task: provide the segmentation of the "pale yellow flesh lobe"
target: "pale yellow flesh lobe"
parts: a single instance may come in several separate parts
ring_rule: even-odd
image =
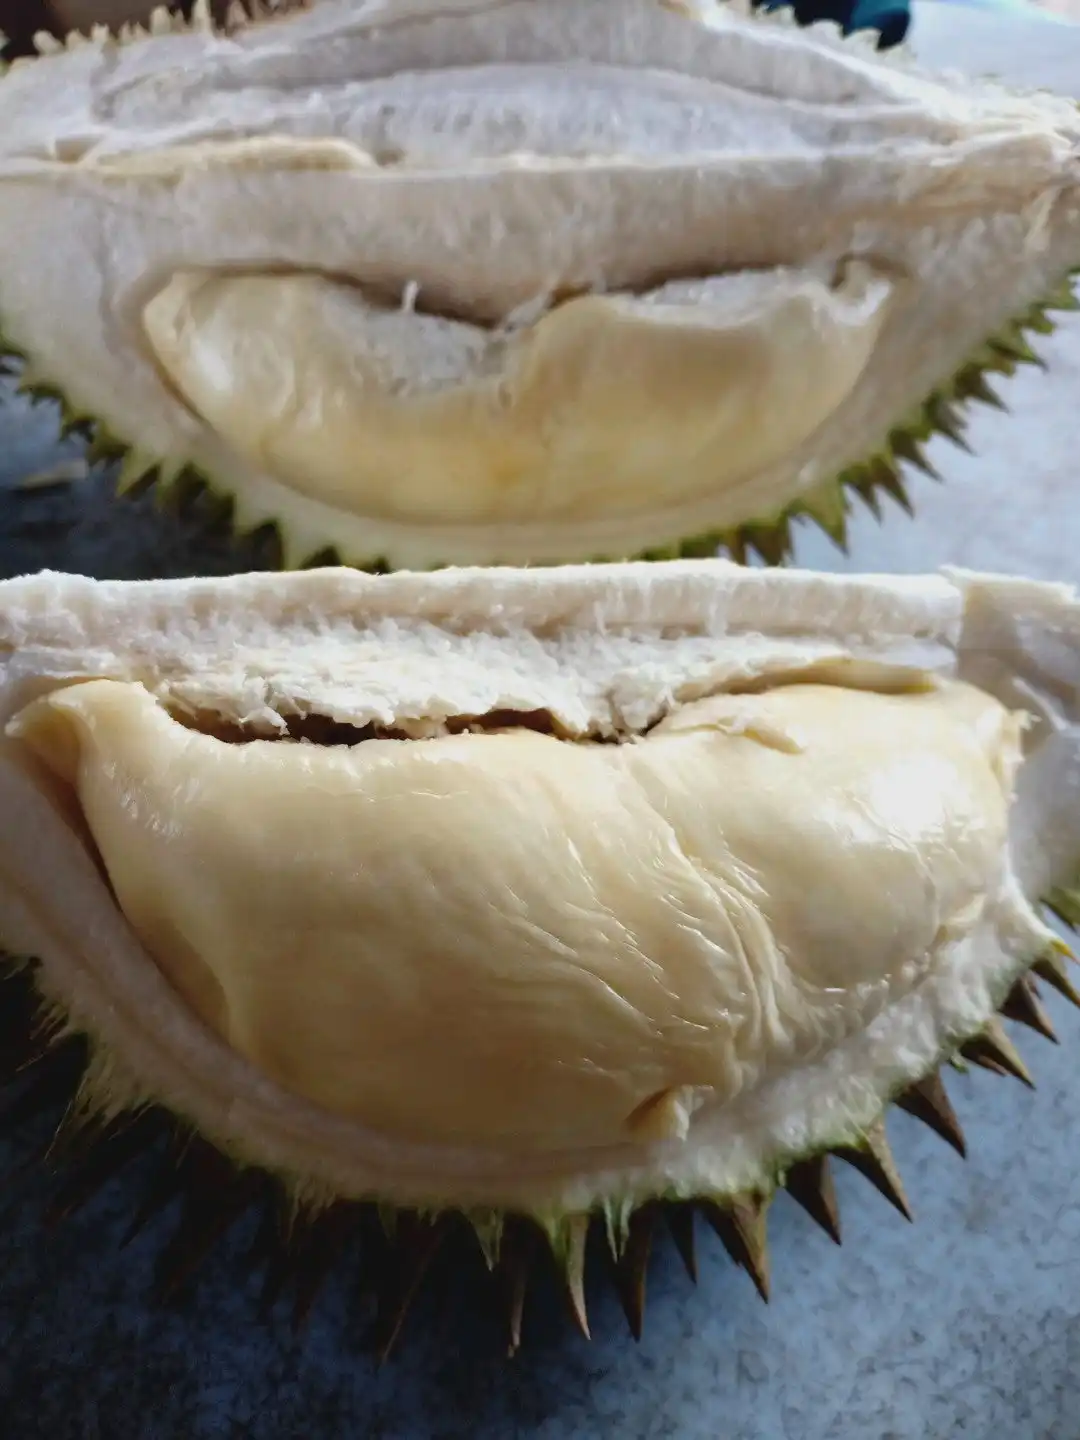
[[[573,521],[662,511],[667,505],[692,503],[746,479],[805,441],[851,393],[869,362],[901,280],[862,261],[842,264],[835,277],[800,271],[767,270],[670,284],[648,293],[575,297],[513,327],[488,328],[377,301],[356,287],[316,275],[177,275],[144,307],[143,326],[161,369],[195,413],[245,459],[300,494],[348,512],[390,521],[474,525],[531,520]]]
[[[74,788],[122,909],[150,954],[200,1016],[238,1051],[293,1091],[398,1139],[531,1151],[685,1137],[696,1107],[721,1103],[764,1079],[823,1054],[917,984],[947,945],[964,942],[1003,875],[1012,776],[1019,761],[1020,720],[982,692],[955,681],[918,693],[890,695],[809,684],[687,703],[639,740],[619,745],[569,741],[521,730],[326,748],[286,741],[231,744],[179,725],[141,684],[96,679],[55,691],[25,708],[8,728]]]

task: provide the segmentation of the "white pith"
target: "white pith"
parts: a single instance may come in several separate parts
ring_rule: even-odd
[[[112,1103],[153,1098],[172,1106],[229,1149],[324,1190],[403,1203],[511,1206],[541,1212],[583,1208],[602,1199],[672,1193],[732,1194],[762,1183],[787,1158],[859,1135],[898,1087],[928,1071],[951,1042],[982,1028],[1008,984],[1051,938],[1024,900],[1071,876],[1080,853],[1080,742],[1074,698],[1080,678],[1080,602],[1065,588],[962,575],[899,579],[754,572],[710,561],[666,566],[364,577],[343,571],[122,585],[46,575],[0,585],[0,646],[5,647],[0,720],[58,682],[94,674],[139,679],[170,702],[263,719],[296,706],[344,715],[476,713],[508,702],[526,709],[539,700],[567,716],[648,715],[669,704],[677,686],[714,684],[728,658],[754,670],[837,653],[958,675],[1041,717],[1029,733],[1010,835],[1014,874],[994,903],[997,933],[976,935],[953,951],[918,989],[820,1062],[761,1087],[714,1114],[698,1113],[687,1142],[528,1159],[404,1147],[325,1116],[269,1083],[195,1023],[134,939],[72,827],[43,799],[49,786],[11,740],[0,751],[4,822],[0,837],[0,940],[13,950],[41,956],[45,985],[114,1058]]]
[[[391,565],[544,561],[622,555],[772,515],[878,449],[988,338],[1048,294],[1080,259],[1080,119],[1072,102],[920,76],[906,65],[766,20],[717,11],[707,26],[649,0],[540,0],[451,6],[327,4],[229,39],[194,32],[113,48],[93,44],[12,69],[0,88],[0,312],[6,337],[31,355],[28,379],[51,382],[133,449],[132,472],[159,461],[168,475],[189,462],[236,498],[239,527],[280,521],[289,564],[332,544],[346,560],[386,559]],[[851,396],[782,459],[692,502],[569,522],[428,525],[390,522],[318,502],[243,462],[164,387],[140,332],[141,307],[178,269],[280,265],[361,280],[396,298],[455,299],[490,321],[561,286],[637,289],[661,279],[788,265],[827,275],[851,253],[907,274],[907,288]],[[247,134],[353,136],[356,144],[422,153],[422,161],[366,170],[209,167],[176,187],[109,171],[105,157],[233,130],[242,121]],[[511,144],[480,125],[469,73],[496,75],[498,57],[522,66],[534,104],[510,164],[490,157]],[[575,120],[597,99],[593,155],[573,158],[561,97],[570,76],[581,95]],[[412,133],[376,134],[355,119],[376,90],[415,118]],[[264,63],[282,83],[271,100],[214,78]],[[701,112],[699,153],[675,152],[678,128]],[[638,107],[604,105],[617,83]],[[468,143],[446,119],[469,118]],[[618,125],[605,145],[602,119],[610,112]],[[427,109],[408,109],[424,86]],[[55,289],[64,306],[40,305]]]

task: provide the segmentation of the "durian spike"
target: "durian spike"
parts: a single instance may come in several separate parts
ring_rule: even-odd
[[[85,1082],[87,1070],[85,1065],[53,1130],[37,1151],[37,1165],[53,1169],[59,1169],[72,1162],[76,1156],[83,1154],[92,1143],[92,1132],[96,1127],[80,1112],[79,1093]],[[87,1065],[91,1062],[87,1053]]]
[[[26,973],[21,971],[7,972],[0,983],[0,1084],[7,1083],[36,1060],[41,1058],[49,1051],[51,1042],[47,1027],[42,1021],[31,981]]]
[[[874,482],[878,489],[893,500],[896,505],[910,517],[914,515],[914,505],[906,490],[902,477],[894,466],[884,463],[875,471]]]
[[[892,448],[896,456],[915,467],[928,477],[938,482],[942,482],[943,478],[940,473],[927,459],[919,443],[908,434],[902,431],[896,432],[891,436]]]
[[[590,1214],[567,1216],[548,1230],[548,1238],[555,1261],[559,1271],[572,1317],[578,1330],[585,1339],[591,1339],[587,1313],[585,1289],[585,1274],[588,1238],[591,1224]]]
[[[1055,1044],[1059,1043],[1058,1038],[1036,995],[1033,982],[1023,975],[1015,983],[1001,1007],[1001,1013],[1006,1018],[1026,1026]]]
[[[867,1129],[859,1144],[838,1147],[832,1152],[861,1172],[904,1218],[911,1221],[913,1216],[903,1188],[902,1182],[888,1143],[883,1119]]]
[[[1032,967],[1034,974],[1051,986],[1075,1007],[1080,1008],[1080,993],[1073,986],[1069,978],[1065,957],[1071,955],[1067,947],[1063,946],[1058,950],[1041,956]]]
[[[975,365],[961,371],[957,378],[956,385],[958,395],[965,400],[977,401],[1001,412],[1007,412],[1008,407],[986,379],[985,374]]]
[[[505,1321],[508,1356],[514,1356],[520,1348],[524,1308],[528,1285],[540,1240],[536,1226],[519,1217],[508,1217],[504,1225],[499,1258],[495,1274]]]
[[[719,1237],[731,1259],[748,1273],[762,1300],[768,1303],[770,1286],[769,1263],[767,1240],[767,1214],[770,1198],[749,1194],[718,1202],[705,1202],[702,1208],[707,1219]]]
[[[432,1262],[447,1236],[450,1226],[450,1217],[445,1214],[432,1218],[411,1212],[399,1212],[388,1275],[380,1289],[375,1327],[374,1343],[379,1364],[385,1363],[395,1348],[408,1313]]]
[[[1001,349],[1011,358],[1021,364],[1025,364],[1044,371],[1048,370],[1047,363],[1032,347],[1024,335],[1024,328],[1037,328],[1040,307],[1033,307],[1023,322],[1023,329],[1019,322],[1007,331],[1005,335],[994,343],[995,347]]]
[[[947,437],[953,444],[969,453],[974,453],[964,434],[964,421],[952,404],[940,398],[935,398],[927,408],[927,416],[934,429]]]
[[[818,1155],[796,1163],[788,1171],[783,1184],[791,1196],[837,1245],[841,1244],[841,1217],[828,1155]]]
[[[869,467],[870,483],[873,488],[891,497],[900,508],[911,517],[914,513],[914,507],[908,495],[900,475],[894,464],[887,460],[882,459],[870,463]]]
[[[193,30],[202,31],[208,34],[214,33],[216,27],[209,0],[194,0],[191,10],[190,25]]]
[[[164,1149],[145,1188],[142,1199],[120,1243],[125,1249],[139,1234],[154,1216],[168,1207],[183,1192],[185,1163],[191,1149],[203,1146],[207,1143],[190,1132],[174,1127],[168,1137]]]
[[[794,551],[789,519],[785,516],[778,516],[770,524],[747,526],[745,532],[748,541],[766,564],[774,566],[782,564]]]
[[[504,1218],[500,1211],[491,1211],[470,1213],[467,1218],[474,1237],[480,1249],[486,1266],[489,1272],[493,1272],[496,1267],[501,1248],[502,1234]]]
[[[989,1068],[1014,1077],[1033,1090],[1034,1082],[1017,1050],[1008,1037],[1000,1021],[995,1017],[988,1022],[980,1033],[966,1041],[959,1047],[959,1053],[966,1059],[985,1068]]]
[[[933,1072],[922,1080],[914,1083],[896,1097],[895,1103],[903,1110],[927,1126],[950,1145],[961,1157],[966,1158],[967,1151],[965,1138],[946,1091],[940,1072]]]
[[[1080,299],[1074,291],[1071,281],[1065,281],[1044,303],[1045,309],[1063,312],[1073,312],[1080,311]]]
[[[664,1207],[665,1219],[684,1267],[692,1283],[696,1284],[698,1279],[695,1233],[696,1223],[696,1211],[693,1203],[671,1202]]]
[[[239,1170],[222,1154],[211,1147],[199,1147],[189,1152],[184,1170],[183,1209],[179,1223],[172,1237],[160,1254],[155,1269],[155,1289],[157,1298],[164,1302],[171,1300],[206,1259],[214,1247],[260,1198],[268,1179],[265,1173],[258,1170]]]
[[[603,1225],[608,1250],[612,1259],[617,1262],[621,1256],[629,1239],[630,1223],[635,1207],[632,1201],[624,1197],[608,1203],[603,1206]]]
[[[51,1228],[76,1213],[127,1166],[161,1138],[167,1123],[160,1110],[148,1110],[136,1115],[125,1113],[86,1136],[82,1154],[67,1166],[67,1173],[45,1211],[45,1224]]]
[[[647,1274],[658,1210],[656,1204],[646,1204],[636,1210],[630,1218],[627,1242],[615,1266],[616,1285],[631,1333],[635,1341],[641,1341],[645,1310]]]
[[[21,1075],[24,1087],[0,1109],[0,1134],[9,1134],[37,1115],[66,1103],[78,1085],[86,1065],[86,1045],[83,1037],[68,1037],[43,1051],[31,1052],[30,1058],[10,1074],[9,1078]]]
[[[296,1253],[302,1238],[284,1224],[282,1212],[282,1199],[279,1194],[270,1198],[264,1207],[255,1235],[243,1262],[245,1270],[252,1272],[265,1268],[258,1303],[260,1317],[267,1320],[277,1303],[296,1264]]]
[[[880,523],[883,515],[881,501],[877,488],[872,481],[869,475],[860,471],[856,477],[847,482],[869,510],[875,519]]]
[[[733,532],[729,535],[722,537],[722,547],[736,564],[745,565],[749,563],[749,541],[744,530],[740,529]]]
[[[103,426],[95,430],[87,446],[86,458],[89,465],[105,464],[122,460],[126,452],[126,447],[106,431]]]
[[[299,1332],[305,1325],[323,1286],[360,1229],[361,1219],[360,1206],[345,1202],[337,1202],[307,1222],[297,1248],[295,1294],[291,1320],[294,1332]]]
[[[1065,924],[1074,929],[1080,928],[1080,893],[1073,889],[1065,887],[1057,887],[1050,892],[1046,902],[1049,907]]]
[[[835,481],[808,495],[801,503],[798,513],[804,514],[823,531],[840,552],[846,555],[849,549],[847,525],[848,517],[848,503],[841,484]]]

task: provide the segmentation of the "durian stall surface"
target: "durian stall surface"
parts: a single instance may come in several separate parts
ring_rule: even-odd
[[[1033,901],[1046,894],[1064,915],[1074,833],[1072,734],[1078,675],[1075,603],[1061,590],[929,574],[943,563],[1080,582],[1080,510],[1072,477],[1080,330],[1067,314],[1030,363],[1000,385],[1007,411],[977,415],[969,457],[939,438],[925,452],[947,481],[911,480],[916,518],[853,516],[849,560],[807,532],[796,552],[833,576],[655,569],[602,580],[558,573],[411,578],[321,574],[135,592],[38,578],[0,589],[4,721],[0,909],[38,963],[9,981],[0,1043],[18,1064],[29,1001],[44,992],[60,1044],[7,1091],[9,1173],[0,1238],[0,1391],[17,1436],[127,1434],[138,1412],[169,1436],[329,1434],[676,1436],[840,1440],[867,1435],[1066,1435],[1075,1410],[1076,1240],[1077,1017],[1059,923]],[[392,953],[423,975],[437,938],[478,933],[392,899],[406,872],[520,866],[506,894],[560,882],[554,836],[618,838],[619,866],[582,871],[625,925],[628,905],[647,905],[657,816],[693,831],[711,766],[731,744],[748,747],[764,766],[804,765],[781,805],[769,895],[745,912],[806,929],[827,889],[831,925],[806,952],[837,994],[827,1010],[807,1010],[804,975],[789,975],[751,1045],[686,1062],[663,997],[714,1004],[687,951],[639,1002],[668,1050],[643,1054],[589,975],[566,968],[567,1004],[540,1016],[513,994],[498,999],[499,1025],[446,1003],[420,1016],[385,967]],[[104,473],[71,484],[82,442],[53,443],[54,410],[15,402],[0,414],[2,573],[44,569],[139,577],[228,571],[276,558],[253,545],[233,552],[211,508],[160,513],[154,495],[113,507]],[[298,756],[321,795],[357,782],[352,764],[417,765],[430,747],[492,756],[509,744],[503,787],[464,795],[470,822],[441,831],[403,814],[388,788],[379,834],[388,908],[365,950],[367,991],[340,1009],[324,1002],[346,906],[330,828],[288,764]],[[865,887],[848,849],[805,845],[823,774],[864,786],[883,775],[882,758],[946,774],[965,840]],[[574,1028],[607,1046],[608,1077],[565,1066],[560,1094],[515,1083],[506,1052],[538,1051],[556,1068]],[[382,1207],[335,1204],[280,1245],[281,1201],[375,1194]],[[394,1134],[371,1179],[371,1083],[393,1073]],[[499,969],[489,948],[459,945],[455,975],[480,1000]],[[758,1100],[723,1107],[739,1134],[709,1145],[709,1088]],[[308,856],[325,887],[316,911],[293,908],[296,858]],[[370,1321],[398,1364],[374,1380],[358,1354]],[[579,1159],[619,1133],[619,1153],[653,1157],[600,1174]],[[780,897],[794,851],[818,855],[817,883]],[[1003,869],[1003,799],[1021,740],[1026,748]],[[928,844],[928,817],[907,804],[877,817]],[[581,764],[571,791],[554,785],[544,757],[555,747]],[[448,1134],[498,1163],[445,1169]],[[510,1379],[492,1377],[490,1346],[516,1342],[524,1342]],[[949,922],[923,944],[928,874]],[[919,581],[836,580],[843,571],[916,570]],[[621,766],[654,804],[629,820]],[[365,1023],[365,1066],[334,1035]],[[507,794],[542,791],[557,823]],[[592,1344],[555,1325],[566,1300]],[[920,978],[903,961],[912,943],[934,959]],[[522,1038],[521,1021],[544,1025],[548,1051]],[[699,1286],[681,1274],[694,1229]],[[352,621],[360,607],[371,630],[361,656]],[[925,669],[975,686],[927,688]],[[580,1216],[594,1197],[598,1213],[586,1248]],[[180,1311],[144,1303],[155,1282]],[[527,962],[536,924],[515,931]],[[1038,718],[1018,737],[1011,710]],[[463,884],[458,917],[478,918]],[[626,1345],[622,1306],[643,1348]],[[1061,70],[1058,39],[1041,54]]]

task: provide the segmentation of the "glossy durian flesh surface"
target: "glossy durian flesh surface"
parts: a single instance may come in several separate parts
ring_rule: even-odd
[[[963,1148],[936,1071],[958,1055],[1026,1077],[996,1012],[1038,1022],[1031,971],[1070,994],[1062,944],[1038,910],[1046,897],[1068,916],[1080,853],[1075,687],[1080,679],[1080,602],[1066,587],[958,573],[912,578],[843,577],[682,563],[365,576],[350,570],[127,584],[45,573],[0,584],[0,944],[35,961],[34,984],[63,1035],[86,1034],[92,1056],[73,1112],[111,1124],[160,1106],[248,1174],[271,1172],[302,1207],[374,1202],[385,1213],[467,1216],[494,1264],[509,1224],[541,1226],[579,1291],[584,1229],[599,1215],[619,1256],[653,1203],[705,1207],[762,1286],[765,1206],[782,1184],[834,1229],[826,1156],[848,1157],[907,1210],[883,1135],[883,1114],[895,1099]]]
[[[12,67],[0,84],[0,325],[5,345],[26,357],[24,384],[61,395],[70,413],[126,454],[125,483],[155,471],[166,484],[190,470],[233,499],[237,526],[278,525],[286,565],[331,549],[347,562],[390,566],[579,560],[756,539],[769,559],[783,556],[786,516],[804,510],[841,536],[845,486],[903,494],[896,469],[936,427],[959,435],[958,402],[993,398],[984,376],[1030,357],[1022,325],[1040,324],[1080,257],[1080,115],[1071,100],[920,74],[909,62],[764,16],[638,0],[474,0],[456,3],[322,4],[229,33],[162,20],[155,35],[96,38]]]

